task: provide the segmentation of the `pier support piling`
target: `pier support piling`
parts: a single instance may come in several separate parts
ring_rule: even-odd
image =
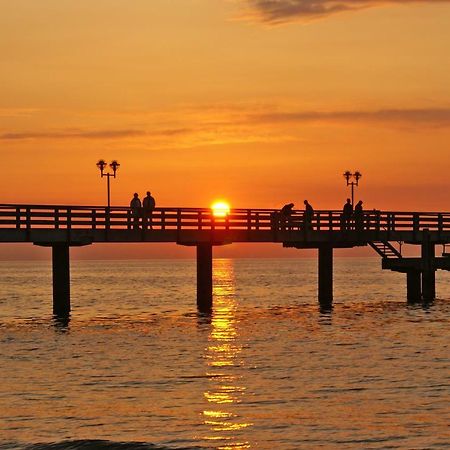
[[[424,301],[432,301],[436,298],[435,283],[435,247],[434,243],[430,242],[430,234],[428,230],[424,230],[423,233],[424,233],[422,246],[421,250],[422,264],[422,293]]]
[[[407,302],[411,304],[417,303],[421,302],[422,298],[421,285],[421,274],[420,270],[410,269],[406,272],[407,276]]]
[[[53,314],[59,317],[66,317],[70,315],[70,271],[69,248],[69,244],[60,243],[52,245],[52,258],[53,280]]]
[[[210,313],[212,309],[213,299],[213,286],[212,253],[212,244],[208,243],[199,243],[197,246],[197,307],[200,312]]]
[[[422,277],[422,281],[423,301],[432,301],[436,298],[435,281],[435,273],[434,268],[430,270],[424,270]]]
[[[331,307],[333,300],[333,247],[330,245],[321,245],[318,250],[318,299],[321,306],[326,307]]]

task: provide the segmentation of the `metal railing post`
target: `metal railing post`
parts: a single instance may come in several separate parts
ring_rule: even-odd
[[[27,207],[26,210],[26,222],[27,240],[31,239],[30,238],[31,226],[31,211],[30,207]]]
[[[128,209],[126,212],[127,216],[126,218],[127,222],[127,229],[130,230],[132,229],[132,219],[131,210]]]
[[[442,214],[438,214],[438,229],[439,237],[442,234],[443,230],[443,218]]]
[[[59,208],[55,208],[54,211],[55,216],[54,219],[54,225],[55,229],[59,229]]]
[[[420,219],[419,214],[415,213],[414,215],[413,213],[413,232],[414,240],[416,240],[417,239],[420,228]]]
[[[110,207],[105,207],[105,230],[108,231],[110,230],[111,221],[110,214]]]
[[[67,224],[68,236],[69,242],[71,237],[72,219],[72,212],[71,208],[67,208]]]
[[[161,230],[165,230],[166,226],[166,222],[165,211],[164,209],[162,210],[161,211]]]
[[[21,211],[20,207],[17,207],[16,210],[16,229],[20,229],[21,227]]]

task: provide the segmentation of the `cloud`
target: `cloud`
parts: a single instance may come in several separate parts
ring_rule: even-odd
[[[48,139],[52,140],[57,139],[117,139],[133,137],[150,136],[157,137],[174,136],[189,133],[191,130],[183,128],[179,129],[167,129],[154,132],[149,132],[142,130],[133,129],[89,130],[70,130],[39,132],[13,132],[0,134],[0,140],[44,140]]]
[[[393,5],[418,4],[435,4],[450,3],[450,0],[245,0],[249,7],[247,14],[243,17],[269,24],[279,24],[298,21],[306,21],[325,17],[336,13],[355,11],[375,7]]]
[[[13,131],[0,133],[0,141],[30,142],[41,140],[103,140],[107,141],[129,139],[143,148],[162,149],[183,149],[204,146],[212,146],[269,142],[281,143],[298,140],[300,127],[316,126],[323,127],[354,127],[362,125],[370,127],[396,128],[402,131],[419,131],[442,128],[450,128],[450,108],[409,108],[366,110],[304,110],[283,104],[275,105],[230,104],[211,107],[205,106],[167,113],[164,120],[161,116],[158,124],[153,123],[152,128],[98,129],[65,129],[45,131]]]
[[[400,125],[414,127],[420,126],[431,127],[450,127],[450,108],[418,108],[416,109],[384,109],[369,111],[361,111],[355,110],[351,111],[313,111],[263,112],[255,114],[249,116],[249,120],[260,123],[309,123],[313,122],[322,123],[348,123],[363,122],[369,124],[382,124],[388,126],[396,126]]]
[[[33,115],[41,111],[40,109],[34,108],[0,108],[0,118],[19,118],[28,117]]]

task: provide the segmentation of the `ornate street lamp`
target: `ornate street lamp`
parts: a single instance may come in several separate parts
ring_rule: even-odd
[[[345,171],[343,175],[346,180],[347,186],[351,186],[351,198],[352,206],[354,206],[354,187],[359,185],[359,181],[362,176],[361,172],[357,171],[353,173],[349,171]],[[350,180],[354,180],[355,181],[350,181]]]
[[[109,165],[113,172],[104,173],[105,169],[108,165],[106,161],[102,159],[101,159],[97,162],[96,166],[99,168],[100,172],[102,178],[107,176],[107,200],[108,210],[110,207],[110,179],[111,177],[116,178],[116,173],[120,165],[117,160],[113,160]]]

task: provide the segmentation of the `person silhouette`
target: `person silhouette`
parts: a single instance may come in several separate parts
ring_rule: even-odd
[[[147,191],[146,196],[143,200],[143,226],[145,230],[149,225],[150,229],[153,229],[152,224],[152,217],[153,209],[154,211],[156,205],[154,197],[152,196],[151,195],[150,191]]]
[[[363,203],[361,200],[355,205],[354,212],[355,228],[358,232],[362,230],[364,225],[364,220]]]
[[[310,203],[309,204],[308,200],[304,200],[305,209],[304,216],[304,229],[307,230],[311,230],[312,228],[312,223],[314,215],[314,210]]]
[[[342,219],[342,228],[345,230],[349,230],[351,227],[351,220],[353,213],[353,207],[350,199],[348,198],[343,208]]]
[[[133,221],[133,228],[135,229],[139,229],[139,219],[141,211],[141,202],[138,196],[138,193],[134,193],[133,197],[130,203],[131,215],[132,213]]]
[[[290,203],[283,206],[280,211],[280,221],[281,229],[286,229],[290,230],[292,227],[291,218],[293,211],[294,203]]]

